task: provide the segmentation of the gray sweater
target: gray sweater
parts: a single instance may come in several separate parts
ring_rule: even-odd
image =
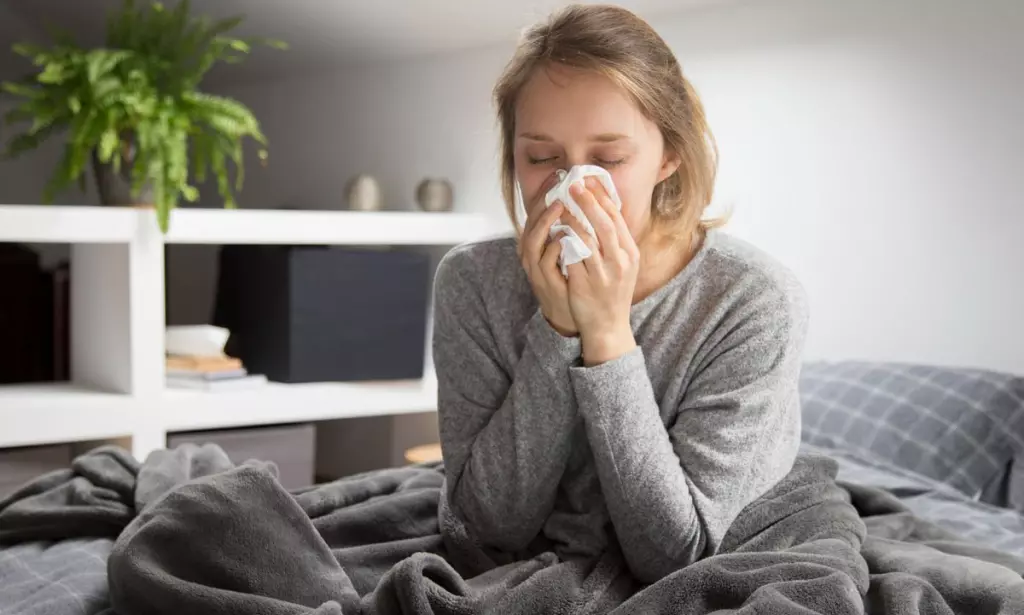
[[[446,470],[445,504],[479,543],[504,554],[551,548],[562,558],[595,555],[615,539],[636,578],[649,583],[715,552],[737,513],[787,474],[797,455],[801,429],[798,380],[808,312],[802,288],[785,268],[752,246],[719,231],[711,231],[690,263],[664,286],[632,307],[631,323],[639,348],[616,360],[590,368],[582,366],[579,339],[559,336],[542,317],[510,237],[459,246],[442,258],[435,282],[434,360],[438,376],[440,435]]]

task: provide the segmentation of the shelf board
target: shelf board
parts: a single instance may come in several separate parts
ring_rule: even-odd
[[[196,244],[385,245],[454,245],[501,233],[503,229],[487,216],[480,214],[447,212],[441,213],[410,211],[385,211],[373,212],[253,209],[214,209],[182,208],[172,212],[169,231],[165,238],[166,243]]]
[[[359,212],[354,211],[249,209],[180,208],[172,211],[169,232],[162,238],[165,243],[194,244],[383,245],[453,245],[497,235],[509,230],[489,216],[475,213],[400,211]],[[96,206],[0,205],[0,242],[71,243],[126,243],[149,235],[155,227],[155,214],[152,210],[128,207]]]
[[[436,381],[428,377],[423,380],[362,383],[314,383],[292,384],[271,383],[245,390],[211,392],[182,389],[166,389],[161,406],[161,421],[168,432],[303,422],[436,411],[437,392]]]
[[[137,235],[140,223],[149,212],[127,207],[24,205],[0,205],[0,242],[71,243],[127,243]]]
[[[50,383],[0,386],[0,448],[63,442],[101,440],[156,432],[172,432],[319,421],[374,416],[383,416],[436,411],[436,379],[430,374],[421,380],[346,383],[340,382],[297,384],[272,383],[246,390],[212,392],[167,388],[156,403],[124,394],[102,392],[70,383]]]
[[[135,405],[131,396],[94,390],[70,383],[0,385],[0,447],[30,446],[39,444],[109,439],[131,435],[135,431],[137,415],[133,413]]]

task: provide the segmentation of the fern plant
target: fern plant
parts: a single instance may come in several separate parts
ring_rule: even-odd
[[[135,203],[143,194],[151,198],[162,231],[167,232],[170,213],[181,201],[195,201],[199,195],[197,187],[211,172],[225,207],[236,207],[235,194],[244,183],[243,145],[247,138],[255,141],[262,164],[267,160],[267,141],[256,118],[246,106],[233,99],[207,94],[199,89],[203,79],[218,62],[240,63],[257,43],[283,49],[285,44],[276,40],[240,38],[227,35],[244,20],[240,17],[216,21],[191,14],[189,0],[183,0],[170,10],[158,2],[141,9],[131,0],[125,0],[123,7],[108,16],[105,46],[89,49],[79,46],[67,34],[57,34],[51,47],[17,44],[13,51],[29,59],[37,69],[23,80],[3,83],[1,88],[19,101],[4,119],[7,124],[29,124],[8,142],[5,154],[11,158],[26,153],[57,134],[67,134],[63,154],[44,191],[44,202],[51,202],[57,193],[76,183],[84,189],[86,171],[91,162],[99,177],[104,168],[123,178]]]

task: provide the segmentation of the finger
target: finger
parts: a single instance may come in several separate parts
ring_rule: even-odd
[[[585,186],[594,196],[600,206],[611,216],[619,212],[619,208],[616,206],[604,185],[597,177],[590,176],[585,178]]]
[[[620,213],[612,218],[615,224],[620,247],[624,250],[634,259],[638,259],[640,251],[638,246],[622,215]]]
[[[611,219],[614,225],[620,246],[628,252],[633,253],[638,251],[635,241],[630,232],[623,216],[620,208],[615,205],[610,195],[605,188],[603,183],[596,178],[589,176],[586,180],[586,186],[595,196],[598,202]]]
[[[596,254],[600,254],[597,240],[593,234],[585,228],[581,222],[568,212],[561,217],[569,227],[573,229],[583,242]]]
[[[527,208],[527,220],[524,226],[524,234],[526,234],[531,226],[531,221],[536,221],[538,215],[542,214],[545,208],[546,194],[558,183],[558,175],[552,172],[542,184],[540,188],[531,200]]]
[[[549,232],[550,228],[558,219],[564,209],[561,203],[555,202],[543,212],[536,217],[536,222],[529,233],[522,238],[524,257],[528,263],[535,263],[539,261],[544,248],[548,244]]]
[[[571,189],[575,200],[594,228],[600,245],[612,247],[619,245],[614,223],[606,211],[598,203],[592,192],[577,183],[573,185]]]
[[[559,258],[561,254],[562,248],[560,236],[556,240],[552,241],[544,248],[544,252],[540,260],[540,269],[547,283],[553,287],[556,288],[565,283],[559,264]]]
[[[579,280],[588,273],[588,269],[586,264],[586,260],[566,266],[568,279],[567,286],[570,288],[575,287],[575,283],[571,280]]]

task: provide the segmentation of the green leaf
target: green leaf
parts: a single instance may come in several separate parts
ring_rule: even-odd
[[[26,43],[15,43],[12,47],[12,51],[16,54],[31,59],[43,51],[40,47]]]
[[[117,131],[111,127],[104,132],[99,145],[99,149],[98,153],[100,161],[104,163],[108,163],[117,151],[120,141]]]
[[[27,152],[35,149],[42,143],[51,137],[57,131],[53,125],[34,133],[24,133],[17,135],[10,139],[4,153],[4,157],[13,159]]]
[[[94,84],[102,77],[106,77],[118,64],[130,58],[132,53],[125,51],[110,51],[105,49],[93,50],[88,56],[87,63],[87,76],[89,83]]]
[[[249,53],[251,50],[251,46],[243,40],[239,39],[232,39],[229,44],[231,48],[244,53]]]
[[[43,66],[48,63],[52,55],[52,52],[37,45],[26,43],[19,43],[12,46],[12,50],[14,53],[32,61],[35,66]]]
[[[4,115],[4,123],[9,125],[25,121],[31,120],[36,116],[31,110],[18,107],[10,110]]]
[[[48,128],[53,122],[53,120],[43,115],[39,115],[33,118],[32,124],[28,132],[30,134],[36,134]]]
[[[95,101],[100,101],[114,95],[123,85],[122,81],[116,77],[107,76],[97,80],[93,85],[92,90],[92,96]]]
[[[35,98],[40,95],[41,91],[37,87],[11,82],[4,82],[0,87],[4,91],[14,95],[30,98]]]
[[[67,68],[64,64],[55,62],[50,62],[45,67],[43,71],[38,75],[37,79],[40,83],[49,84],[59,84],[63,82],[67,75]]]
[[[202,131],[195,133],[192,138],[193,154],[192,158],[193,166],[193,173],[195,180],[201,183],[206,181],[210,142]]]

